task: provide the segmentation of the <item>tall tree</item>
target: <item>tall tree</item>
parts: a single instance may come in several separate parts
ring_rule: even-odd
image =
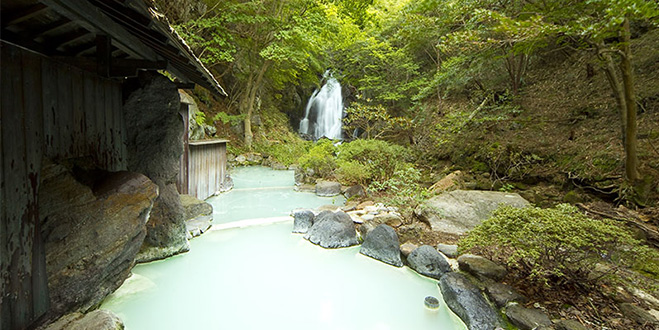
[[[243,1],[237,0],[223,1],[213,0],[207,2],[210,9],[201,17],[181,25],[179,29],[206,63],[223,71],[221,75],[230,74],[235,82],[234,94],[237,94],[238,109],[244,116],[244,142],[247,147],[251,147],[253,136],[251,123],[259,95],[268,84],[276,88],[284,88],[286,84],[293,83],[303,75],[324,70],[317,62],[327,44],[323,40],[328,34],[323,32],[333,22],[327,19],[327,7],[314,0],[263,0]]]

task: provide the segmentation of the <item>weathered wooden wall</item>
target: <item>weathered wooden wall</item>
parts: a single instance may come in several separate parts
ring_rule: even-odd
[[[0,227],[0,284],[1,288],[0,305],[0,329],[19,329],[27,327],[33,320],[46,311],[48,303],[47,281],[44,252],[39,228],[38,195],[42,158],[47,157],[56,160],[76,158],[86,158],[100,168],[111,170],[124,170],[126,166],[125,132],[121,108],[122,104],[120,83],[62,64],[18,47],[2,42],[0,46],[1,52],[2,97],[0,114],[0,177],[1,181],[0,198],[0,213],[2,220]]]
[[[180,194],[189,194],[189,111],[189,104],[181,102],[181,107],[179,113],[184,125],[183,144],[184,149],[181,157],[179,171],[177,178],[177,189]]]
[[[227,161],[226,152],[226,140],[212,140],[208,141],[189,142],[189,154],[188,173],[189,177],[188,186],[188,194],[203,200],[213,195],[219,190],[224,180],[226,173],[226,165]]]

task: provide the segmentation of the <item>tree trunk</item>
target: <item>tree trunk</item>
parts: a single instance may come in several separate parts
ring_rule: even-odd
[[[251,93],[253,86],[253,73],[250,73],[246,83],[246,87],[242,94],[242,98],[240,106],[241,114],[245,114],[244,123],[244,142],[247,147],[250,148],[252,143],[253,135],[251,128],[251,111],[249,108],[249,97]]]
[[[630,33],[629,20],[625,19],[623,23],[623,44],[622,48],[623,54],[620,65],[624,89],[624,93],[626,104],[626,125],[624,146],[625,148],[625,175],[627,180],[632,183],[636,182],[640,177],[638,170],[637,139],[636,140],[637,130],[637,122],[636,118],[637,112],[637,108],[635,94],[633,69],[631,63],[632,57],[630,43]]]
[[[254,106],[256,95],[262,84],[264,75],[272,61],[266,60],[262,65],[256,77],[253,81],[253,74],[250,74],[248,83],[248,87],[245,91],[245,107],[246,107],[244,123],[244,141],[246,146],[251,149],[251,147],[253,140],[253,133],[251,127],[251,123],[252,115],[254,110]]]
[[[604,70],[606,74],[608,80],[613,91],[619,108],[621,121],[621,137],[623,141],[623,146],[625,145],[626,137],[627,115],[627,108],[624,88],[621,79],[619,78],[615,64],[610,54],[608,53],[601,53],[600,56],[604,62],[605,65]]]

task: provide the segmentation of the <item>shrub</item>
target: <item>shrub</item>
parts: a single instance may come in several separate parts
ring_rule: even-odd
[[[319,176],[323,178],[327,178],[331,177],[336,167],[336,163],[335,156],[336,148],[331,140],[321,139],[310,149],[308,153],[299,158],[299,165],[305,169],[311,169]]]
[[[536,208],[521,208],[503,207],[496,210],[490,218],[474,229],[459,244],[460,250],[476,252],[503,263],[523,277],[538,284],[548,285],[570,283],[579,286],[586,286],[607,275],[611,275],[620,267],[629,267],[638,266],[657,257],[656,252],[642,245],[617,223],[609,220],[599,220],[591,219],[579,212],[577,208],[568,204],[561,204],[553,208],[546,209]],[[606,266],[596,268],[597,263]]]
[[[340,182],[344,184],[358,184],[365,185],[371,180],[372,174],[370,170],[370,167],[360,162],[351,160],[337,160],[338,169],[336,171],[337,177]]]
[[[418,205],[423,200],[427,197],[427,193],[426,189],[419,185],[421,177],[420,171],[414,168],[411,164],[407,164],[404,168],[398,170],[390,177],[382,181],[373,181],[369,186],[369,191],[387,191],[389,195],[386,199],[387,204],[403,208],[410,211]]]
[[[372,139],[368,140],[360,140],[362,139],[339,145],[337,156],[338,160],[343,164],[349,164],[349,162],[358,162],[368,169],[369,174],[369,179],[375,181],[384,181],[394,176],[395,172],[406,167],[408,163],[404,162],[408,151],[404,147],[392,144],[385,141]]]

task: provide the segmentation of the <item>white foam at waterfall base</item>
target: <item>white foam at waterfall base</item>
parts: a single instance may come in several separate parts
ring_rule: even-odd
[[[334,139],[342,139],[343,98],[342,97],[341,86],[338,80],[325,73],[327,80],[320,90],[314,91],[307,104],[305,111],[305,117],[301,120],[299,131],[302,133],[311,135],[316,139],[323,137]]]

